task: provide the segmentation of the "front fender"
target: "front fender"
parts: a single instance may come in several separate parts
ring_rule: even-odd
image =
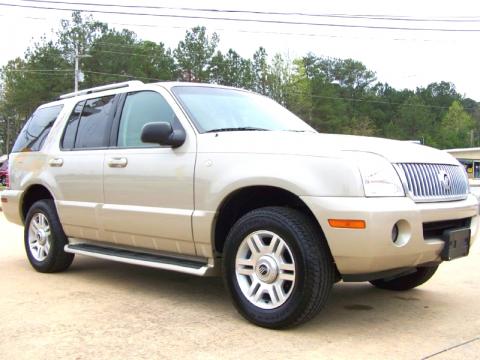
[[[352,164],[341,159],[311,156],[291,155],[249,154],[231,153],[227,154],[211,153],[199,153],[197,160],[195,178],[195,201],[197,209],[216,211],[221,202],[231,193],[242,188],[252,186],[271,186],[283,189],[299,196],[352,197],[364,196],[362,183],[359,172]]]

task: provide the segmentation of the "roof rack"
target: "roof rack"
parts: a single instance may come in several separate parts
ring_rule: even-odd
[[[135,80],[134,81],[130,81],[111,84],[91,88],[82,90],[80,91],[68,93],[60,96],[59,97],[60,100],[88,94],[119,88],[136,86],[145,84],[141,81]]]

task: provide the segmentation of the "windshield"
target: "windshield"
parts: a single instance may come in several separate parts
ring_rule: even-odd
[[[244,91],[239,90],[197,86],[177,86],[172,88],[174,94],[187,112],[200,133],[219,131],[253,131],[257,130],[298,131],[316,132],[315,130],[293,114],[269,98]]]

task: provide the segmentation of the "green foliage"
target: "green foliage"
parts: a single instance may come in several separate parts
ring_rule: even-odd
[[[459,101],[455,100],[449,108],[447,113],[443,116],[439,133],[439,137],[441,140],[441,146],[448,148],[461,148],[471,146],[473,136],[474,122],[470,115],[463,109],[463,107]]]
[[[79,11],[73,11],[71,20],[61,20],[61,30],[59,30],[57,34],[58,38],[58,42],[57,47],[62,50],[63,53],[66,58],[70,58],[72,62],[76,51],[80,54],[87,54],[93,42],[107,32],[108,28],[107,24],[94,20],[92,16],[85,17],[84,19]]]
[[[429,145],[442,148],[476,146],[480,145],[480,105],[475,101],[461,96],[452,83],[442,81],[412,90],[398,90],[386,84],[376,82],[376,74],[357,60],[320,57],[310,53],[301,58],[291,60],[279,54],[269,57],[264,47],[258,48],[251,58],[244,58],[232,48],[224,53],[218,49],[219,39],[218,34],[208,34],[205,27],[197,26],[186,32],[184,37],[172,51],[162,43],[140,40],[133,31],[112,29],[107,25],[74,11],[71,20],[62,22],[55,41],[44,38],[27,50],[23,57],[11,60],[0,71],[0,152],[7,152],[23,124],[24,120],[38,105],[52,100],[60,94],[73,90],[75,53],[89,56],[79,59],[85,79],[80,88],[133,79],[149,82],[168,80],[208,82],[248,89],[273,98],[320,131],[327,132],[386,137],[405,140],[423,140]]]
[[[252,67],[254,78],[253,90],[261,94],[268,95],[268,80],[267,82],[268,75],[268,56],[266,51],[262,46],[254,53],[253,58]]]
[[[254,77],[251,60],[242,58],[239,54],[230,48],[224,56],[219,50],[213,57],[210,66],[210,81],[213,83],[229,86],[240,87],[240,88],[251,89],[254,84]]]
[[[177,64],[180,70],[180,78],[185,81],[206,82],[210,79],[209,73],[213,56],[216,50],[219,40],[218,35],[214,32],[210,38],[207,34],[205,27],[198,26],[187,32],[184,40],[180,41],[177,47],[174,51],[174,56]]]
[[[147,81],[176,80],[176,69],[170,49],[166,49],[163,43],[156,43],[149,41],[140,41],[133,32],[126,30],[119,31],[113,30],[109,30],[94,41],[91,46],[89,52],[90,57],[84,59],[82,68],[85,69],[86,77],[84,87],[90,87],[113,82],[124,81],[132,79],[141,79]]]
[[[410,97],[406,98],[399,108],[397,115],[392,118],[393,125],[393,132],[391,135],[399,139],[407,140],[426,139],[430,139],[431,132],[436,130],[433,124],[433,117],[429,107],[422,100],[422,99],[412,94]],[[426,142],[431,143],[431,140]]]

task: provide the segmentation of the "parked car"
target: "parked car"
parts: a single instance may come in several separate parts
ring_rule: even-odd
[[[247,319],[260,326],[278,328],[296,325],[309,320],[324,307],[334,283],[340,281],[369,281],[378,288],[401,291],[417,287],[430,279],[442,262],[468,255],[470,246],[478,232],[478,207],[476,198],[470,194],[465,169],[448,153],[416,144],[369,137],[322,134],[270,99],[244,90],[204,84],[127,82],[99,87],[61,96],[60,100],[40,106],[29,119],[17,140],[10,156],[10,187],[1,196],[5,217],[12,222],[25,225],[25,246],[28,259],[37,271],[50,273],[66,270],[78,254],[203,276],[221,273],[237,309]]]
[[[5,186],[7,185],[8,177],[8,160],[2,163],[0,167],[0,184],[1,186]]]

